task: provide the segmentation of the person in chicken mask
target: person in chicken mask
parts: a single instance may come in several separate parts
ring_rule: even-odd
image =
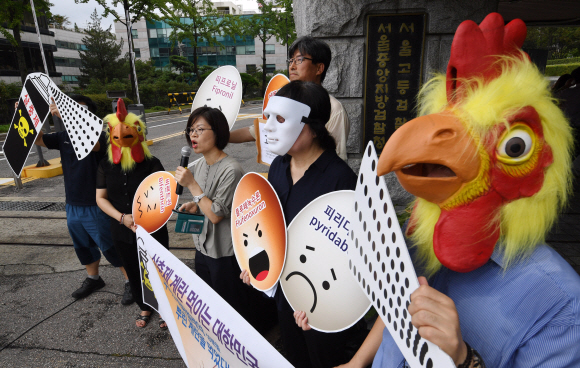
[[[98,206],[110,217],[112,238],[114,246],[121,257],[130,282],[133,295],[141,311],[136,321],[137,327],[145,327],[151,318],[152,308],[143,303],[137,246],[135,232],[136,228],[131,214],[133,198],[138,187],[145,178],[152,173],[165,170],[160,161],[150,153],[145,140],[145,124],[134,113],[127,113],[123,100],[119,99],[116,113],[107,115],[104,120],[108,125],[109,146],[106,157],[100,162],[97,175],[97,183],[96,196]],[[169,242],[167,227],[165,225],[151,235],[167,249]],[[166,323],[160,319],[159,328],[166,328]]]

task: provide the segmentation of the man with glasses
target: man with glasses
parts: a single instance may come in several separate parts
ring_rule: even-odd
[[[291,82],[296,80],[313,82],[318,84],[322,84],[331,61],[331,51],[328,45],[324,42],[309,36],[304,36],[295,41],[289,50],[289,78]],[[331,104],[331,116],[326,125],[327,129],[336,142],[336,149],[337,153],[343,160],[347,160],[346,143],[349,134],[350,124],[347,113],[341,103],[332,96],[330,96]],[[240,143],[254,141],[256,140],[256,133],[253,125],[248,128],[242,128],[232,131],[230,135],[230,143]]]

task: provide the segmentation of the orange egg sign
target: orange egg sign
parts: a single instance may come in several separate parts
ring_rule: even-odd
[[[178,201],[179,196],[175,193],[177,184],[173,175],[168,172],[160,171],[151,174],[144,179],[139,186],[135,194],[133,201],[132,213],[135,224],[141,226],[149,233],[153,233],[162,227],[169,219]]]
[[[261,175],[254,173],[247,173],[240,181],[234,194],[231,219],[232,236],[235,255],[241,269],[249,272],[251,284],[259,290],[266,291],[276,285],[284,266],[286,251],[286,228],[284,216],[278,197],[268,181]]]

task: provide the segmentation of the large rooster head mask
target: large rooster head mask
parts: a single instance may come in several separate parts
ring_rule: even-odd
[[[108,156],[111,163],[118,164],[120,163],[123,170],[128,171],[134,168],[135,164],[143,161],[147,157],[151,157],[145,138],[145,124],[141,121],[137,115],[127,112],[123,100],[119,99],[117,105],[117,112],[106,116],[104,120],[108,125],[107,131],[109,136],[110,144],[108,150]]]
[[[520,48],[526,38],[526,27],[522,20],[515,20],[504,26],[502,15],[492,13],[479,25],[467,20],[458,27],[451,49],[451,55],[446,76],[436,76],[423,87],[419,97],[419,117],[405,124],[393,134],[382,151],[378,166],[379,175],[394,171],[403,187],[418,198],[414,205],[407,233],[418,247],[418,255],[431,274],[442,265],[457,272],[469,272],[485,264],[491,256],[497,243],[502,249],[504,266],[525,255],[544,239],[566,199],[570,186],[570,152],[572,145],[571,130],[563,114],[553,102],[546,80]]]

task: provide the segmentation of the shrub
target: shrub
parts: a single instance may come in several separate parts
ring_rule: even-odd
[[[548,76],[560,76],[571,72],[575,69],[579,67],[580,67],[580,62],[578,63],[568,64],[548,65],[546,66],[545,75]]]

